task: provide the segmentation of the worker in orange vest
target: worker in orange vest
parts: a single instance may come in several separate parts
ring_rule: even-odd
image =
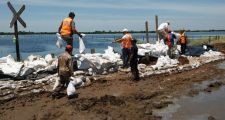
[[[120,39],[115,40],[114,42],[118,42],[121,43],[122,51],[123,66],[121,67],[126,68],[127,68],[129,67],[128,62],[128,61],[130,54],[130,50],[132,46],[132,39],[133,41],[132,35],[127,31],[129,30],[125,28],[124,30],[123,28],[123,34],[124,36]]]
[[[185,51],[187,46],[188,40],[186,35],[185,34],[185,30],[182,30],[181,33],[180,41],[181,47],[181,54],[185,54]]]
[[[62,39],[66,41],[67,45],[71,45],[73,48],[73,35],[74,33],[78,35],[78,36],[82,38],[82,37],[81,33],[78,32],[75,27],[75,23],[74,20],[75,14],[74,12],[70,12],[67,18],[66,18],[62,21],[60,26],[58,30],[58,34],[59,32],[60,34],[62,38]]]

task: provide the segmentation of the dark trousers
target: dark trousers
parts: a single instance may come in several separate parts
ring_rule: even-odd
[[[186,44],[181,44],[181,54],[185,54],[186,46]]]
[[[135,80],[139,80],[140,79],[139,76],[138,63],[138,61],[136,60],[132,61],[131,60],[130,64],[132,75],[133,78],[131,79]]]
[[[128,62],[130,54],[130,49],[126,48],[123,48],[122,51],[122,57],[123,63],[123,67],[129,67]]]
[[[53,92],[55,93],[53,94],[57,94],[61,92],[59,91],[62,91],[67,88],[68,85],[70,81],[69,78],[70,80],[70,76],[64,76],[60,75],[60,76],[58,87],[57,85]]]
[[[65,42],[66,40],[67,45],[71,45],[73,48],[73,37],[71,36],[62,36],[62,38]]]

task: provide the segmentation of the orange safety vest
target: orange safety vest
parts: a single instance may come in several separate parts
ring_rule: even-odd
[[[69,16],[68,18],[65,18],[62,23],[62,27],[60,32],[61,34],[61,36],[68,36],[72,35],[72,28],[71,24],[73,20],[73,18],[72,20]]]
[[[182,33],[180,38],[180,42],[181,44],[185,44],[186,43],[186,39],[184,33]]]
[[[122,41],[122,48],[131,48],[132,46],[132,38],[131,34],[127,33],[126,35],[129,37],[124,38],[126,39]]]

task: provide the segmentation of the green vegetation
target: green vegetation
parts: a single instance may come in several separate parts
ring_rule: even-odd
[[[102,31],[87,32],[83,32],[81,33],[90,34],[111,34],[122,33],[122,31],[113,31],[109,30],[109,31],[102,30]],[[57,32],[35,32],[27,31],[29,32],[25,31],[19,31],[19,34],[25,35],[36,34],[54,34]],[[219,31],[217,32],[221,31],[225,31],[225,30],[186,30],[186,32],[212,32]],[[0,35],[11,35],[14,33],[10,32],[0,32]],[[145,31],[135,31],[131,30],[130,33],[145,33]],[[179,30],[173,30],[178,33],[181,31]],[[155,33],[155,31],[149,31],[149,33]]]
[[[192,39],[188,41],[191,43],[188,43],[195,46],[195,45],[210,44],[221,43],[225,43],[225,36],[214,36],[212,37],[205,37],[198,39]]]

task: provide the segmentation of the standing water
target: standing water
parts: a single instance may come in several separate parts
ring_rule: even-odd
[[[178,100],[175,100],[173,105],[170,105],[166,108],[162,110],[156,110],[154,111],[154,115],[158,116],[162,116],[162,120],[208,120],[211,116],[211,118],[215,118],[217,120],[224,120],[225,118],[225,87],[221,87],[220,89],[209,94],[207,93],[201,93],[198,95],[194,97],[184,97]]]

